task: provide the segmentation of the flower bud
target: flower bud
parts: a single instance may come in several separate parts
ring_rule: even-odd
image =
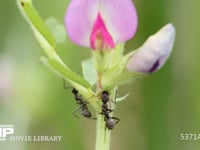
[[[149,37],[142,47],[139,48],[128,61],[127,66],[128,71],[132,72],[136,72],[144,74],[146,74],[154,72],[160,69],[164,64],[169,57],[173,47],[175,36],[175,29],[173,25],[172,24],[168,24],[165,26],[155,34]]]

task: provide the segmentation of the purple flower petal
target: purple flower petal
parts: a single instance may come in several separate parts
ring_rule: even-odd
[[[175,36],[175,29],[173,25],[171,24],[169,24],[165,26],[155,34],[149,37],[142,47],[140,47],[136,53],[134,53],[132,57],[128,60],[127,67],[128,70],[133,72],[137,72],[145,74],[151,73],[156,71],[160,69],[164,64],[170,55],[171,53],[174,42]]]
[[[72,0],[68,7],[65,17],[65,23],[68,34],[71,40],[77,44],[82,46],[89,47],[90,47],[90,35],[92,30],[93,24],[95,20],[98,13],[98,0]]]
[[[108,30],[112,36],[115,44],[127,41],[128,40],[133,37],[136,31],[137,27],[137,23],[138,23],[136,10],[131,0],[100,0],[100,6],[101,4],[100,11],[102,16],[105,22],[106,26]]]
[[[153,65],[149,70],[148,72],[151,73],[155,71],[156,71],[160,64],[160,60],[159,59],[157,60],[156,61]]]
[[[107,43],[111,48],[113,47],[112,42],[115,44],[122,42],[124,42],[129,39],[135,34],[137,26],[137,16],[135,8],[131,0],[72,0],[70,4],[66,13],[65,19],[65,23],[68,34],[72,41],[82,46],[94,48],[94,41],[92,41],[92,34],[94,30],[96,21],[97,21],[99,16],[101,16],[101,22],[98,26],[98,29],[103,29],[101,31],[102,37],[103,43]]]

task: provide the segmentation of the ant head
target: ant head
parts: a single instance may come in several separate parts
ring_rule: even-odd
[[[109,100],[109,95],[108,91],[103,91],[101,94],[101,98],[103,103],[106,104]]]
[[[108,91],[104,90],[106,91],[102,91],[102,95],[109,95]]]
[[[72,90],[72,93],[76,95],[77,93],[78,95],[78,92],[74,87]]]

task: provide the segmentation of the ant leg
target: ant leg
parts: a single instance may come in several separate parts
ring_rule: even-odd
[[[76,114],[76,112],[80,110],[81,109],[81,105],[80,107],[77,107],[72,113],[72,115],[78,119],[79,118]]]
[[[109,113],[113,112],[114,110],[107,107],[106,106],[106,111]],[[109,102],[110,107],[111,107],[111,103]]]
[[[109,113],[110,113],[114,110],[107,108],[106,112],[107,111]]]
[[[92,117],[92,115],[90,111],[88,110],[87,105],[83,104],[81,105],[79,105],[81,106],[77,108],[73,111],[72,115],[73,114],[77,119],[78,117],[75,113],[81,109],[81,115],[89,119],[97,120],[96,119],[95,117]]]
[[[120,121],[120,119],[116,117],[111,117],[112,119],[116,120],[115,124],[119,123]]]
[[[72,88],[74,87],[68,86],[66,85],[66,81],[63,77],[63,85],[64,89],[67,89]]]
[[[114,110],[111,109],[108,109],[107,107],[106,111],[109,113],[110,113]],[[104,111],[103,111],[98,114],[104,115]]]

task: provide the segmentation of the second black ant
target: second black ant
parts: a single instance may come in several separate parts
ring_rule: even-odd
[[[116,117],[114,117],[112,116],[111,118],[110,114],[113,110],[108,108],[109,96],[109,95],[108,91],[103,91],[101,94],[102,106],[102,110],[101,114],[104,115],[104,119],[106,124],[106,127],[111,130],[113,129],[116,124],[120,121],[120,119]]]

